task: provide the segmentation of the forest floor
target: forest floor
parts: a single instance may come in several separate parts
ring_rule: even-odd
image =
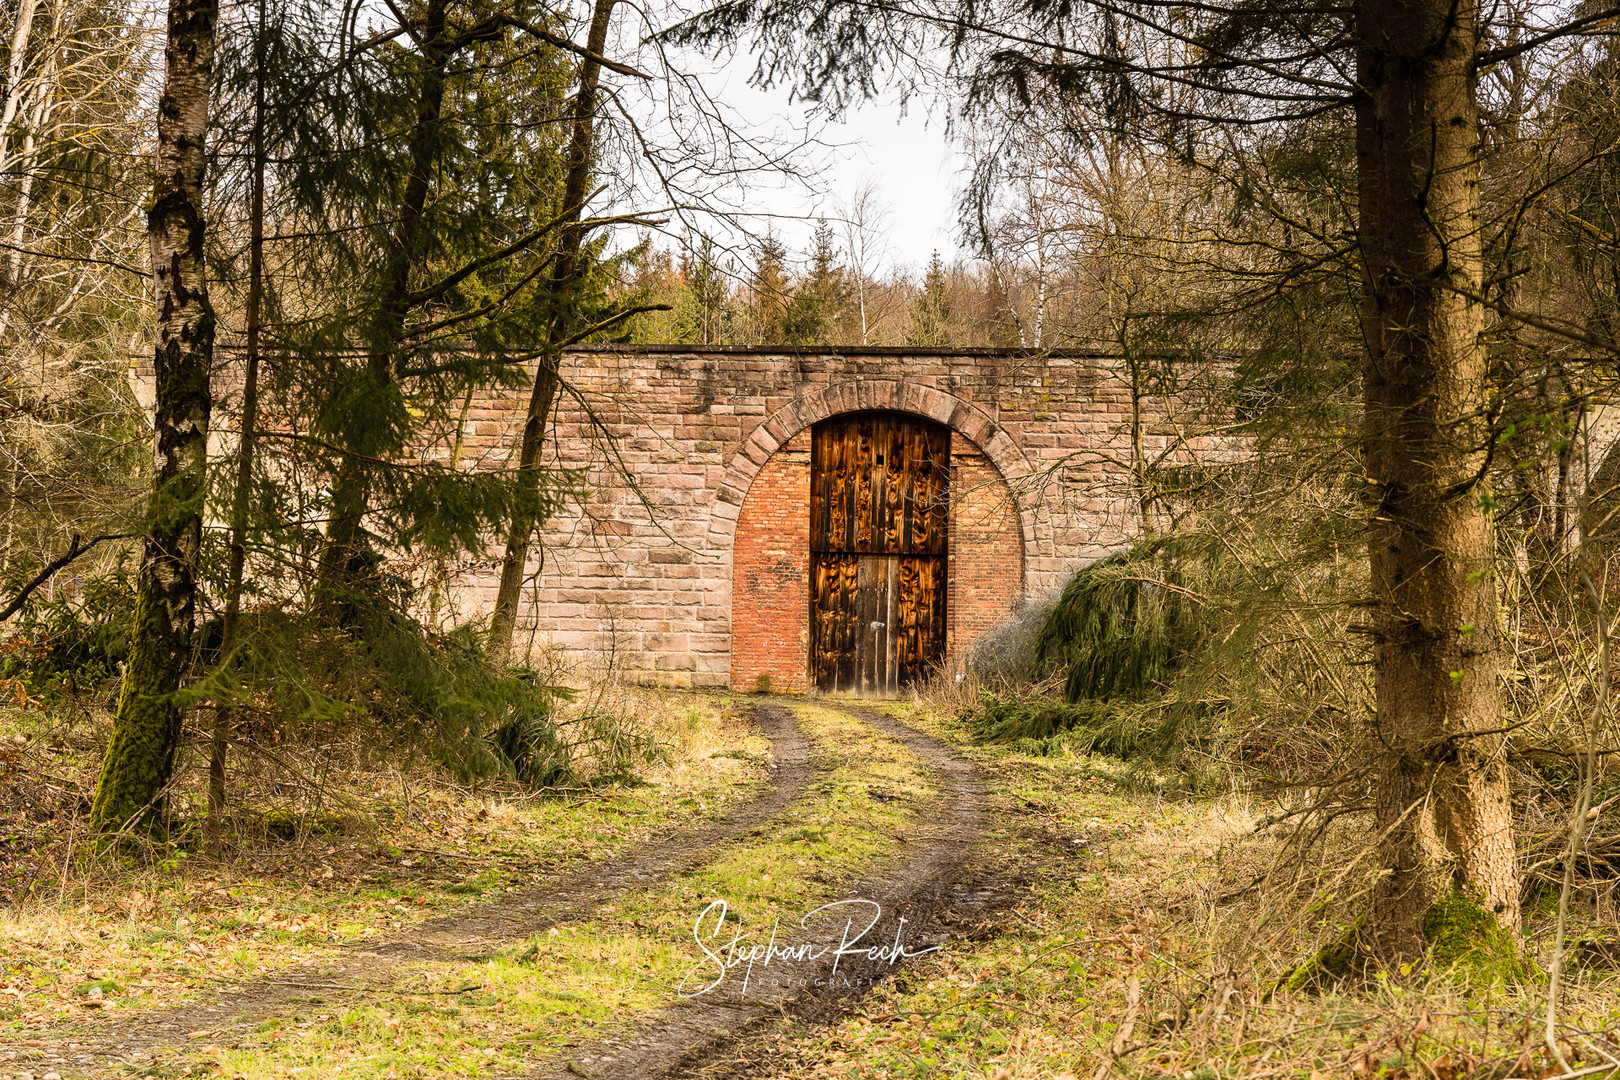
[[[194,854],[111,868],[62,854],[59,877],[0,910],[0,1079],[53,1080],[86,1077],[723,1077],[1224,1078],[1500,1080],[1561,1074],[1543,1038],[1545,983],[1533,974],[1483,985],[1461,964],[1440,964],[1342,987],[1288,989],[1283,980],[1333,928],[1311,913],[1313,897],[1258,896],[1253,882],[1276,859],[1275,841],[1255,826],[1267,808],[1239,793],[1193,800],[1105,757],[1036,757],[974,744],[958,718],[919,704],[697,696],[664,699],[662,735],[672,754],[641,783],[540,798],[464,788],[399,772],[335,777],[333,811],[257,818],[259,833],[222,857]],[[1606,1034],[1620,1016],[1610,915],[1599,904],[1576,930],[1585,942],[1558,1018],[1558,1049],[1580,1076],[1620,1072],[1620,1050]],[[18,743],[0,728],[0,792],[18,790],[26,767],[35,812],[6,825],[0,852],[20,859],[25,822],[41,818],[43,782],[70,808],[93,776],[95,739],[71,734]],[[1533,909],[1526,955],[1546,949],[1546,918]]]

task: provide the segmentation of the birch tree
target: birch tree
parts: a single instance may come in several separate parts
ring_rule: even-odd
[[[869,181],[862,183],[839,207],[839,219],[849,271],[851,297],[859,326],[859,345],[873,344],[877,328],[889,311],[891,297],[874,286],[888,253],[887,236],[892,215],[882,202],[876,185]]]
[[[137,577],[137,601],[130,653],[121,686],[112,737],[103,758],[91,811],[91,827],[100,833],[118,831],[153,817],[172,772],[180,736],[181,712],[173,698],[190,657],[203,504],[207,482],[207,440],[212,403],[210,382],[215,328],[205,269],[204,168],[218,10],[214,0],[170,0],[163,85],[159,99],[153,199],[147,214],[157,325],[155,358],[154,477],[143,550]]]

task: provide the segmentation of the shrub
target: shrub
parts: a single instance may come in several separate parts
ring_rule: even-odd
[[[37,692],[47,690],[54,684],[76,686],[104,684],[119,674],[119,665],[127,658],[134,611],[134,582],[122,562],[107,573],[84,577],[76,594],[59,593],[47,598],[35,594],[30,603],[15,617],[0,653],[0,677],[22,680]]]
[[[974,641],[966,661],[967,669],[981,685],[1002,691],[1015,690],[1039,679],[1042,670],[1037,658],[1037,640],[1055,605],[1052,599],[1021,603],[1014,620],[985,633]]]
[[[1173,552],[1161,543],[1150,543],[1100,560],[1074,574],[1050,610],[1035,640],[1036,664],[1065,670],[1064,699],[1071,703],[1143,694],[1165,684],[1199,644],[1201,629],[1195,604],[1189,602]]]

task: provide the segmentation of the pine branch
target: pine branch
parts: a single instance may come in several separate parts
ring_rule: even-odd
[[[22,589],[0,613],[0,624],[21,610],[33,592],[56,573],[104,541],[131,538],[134,534],[130,533],[116,534],[100,534],[85,542],[80,534],[71,535],[69,549],[49,563],[31,580]]]
[[[479,318],[496,310],[506,303],[534,278],[547,269],[547,264],[543,259],[500,296],[475,309],[450,315],[423,326],[410,329],[404,336],[415,340],[445,330],[456,325]],[[628,214],[598,219],[590,219],[580,224],[581,229],[591,229],[608,224],[630,224],[651,227],[665,225],[665,219],[650,219],[634,214]]]
[[[609,59],[592,50],[576,44],[568,39],[550,32],[534,24],[508,14],[501,14],[489,21],[521,30],[551,45],[593,61],[610,70],[623,75],[650,81],[651,76],[636,69]]]
[[[632,307],[621,311],[569,337],[557,347],[564,348],[577,344],[592,335],[604,331],[634,315],[648,312],[673,310],[673,305],[660,303]]]
[[[1620,18],[1620,7],[1610,6],[1546,31],[1519,43],[1479,54],[1474,61],[1475,71],[1522,55],[1556,39],[1581,33],[1598,24],[1611,24]]]
[[[435,299],[478,270],[520,252],[565,222],[569,215],[567,210],[504,247],[474,259],[433,285],[407,294],[405,300],[408,306],[414,307]],[[602,188],[598,188],[591,197],[601,192]]]

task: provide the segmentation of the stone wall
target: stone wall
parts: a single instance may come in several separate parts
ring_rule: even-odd
[[[947,646],[954,662],[979,635],[1009,618],[1021,597],[1051,594],[1077,568],[1125,544],[1134,529],[1127,468],[1131,455],[1131,396],[1116,359],[1088,353],[975,349],[941,353],[899,348],[785,350],[640,346],[574,348],[564,362],[568,387],[550,429],[544,464],[577,472],[583,497],[548,523],[531,559],[517,643],[537,653],[554,651],[571,663],[610,664],[635,680],[678,686],[713,687],[804,689],[807,665],[809,428],[819,420],[851,411],[896,409],[947,425],[953,433]],[[493,391],[472,401],[457,439],[454,418],[422,448],[423,457],[458,460],[462,468],[505,468],[514,459],[528,391]],[[488,617],[498,579],[500,548],[458,561],[448,587],[431,592],[434,611],[447,622]],[[1171,441],[1173,412],[1148,398],[1141,424],[1141,450],[1155,458]],[[225,390],[210,447],[229,449],[234,400]],[[1183,457],[1231,451],[1204,438],[1184,441]],[[141,401],[150,398],[150,369],[137,364],[130,376]]]
[[[1025,592],[1025,552],[1017,502],[1005,479],[978,447],[961,435],[953,433],[951,452],[949,591],[947,602],[947,667],[968,653],[977,637],[1011,619]]]
[[[564,373],[573,392],[562,402],[546,453],[547,464],[580,470],[586,495],[579,506],[548,523],[519,639],[588,661],[611,662],[632,678],[669,685],[711,687],[804,689],[807,660],[809,428],[839,413],[872,409],[911,412],[947,425],[954,433],[948,644],[959,658],[977,635],[1007,619],[1022,596],[1057,590],[1072,570],[1124,544],[1131,530],[1130,501],[1121,462],[1129,459],[1130,396],[1109,358],[1073,353],[1033,355],[1009,350],[966,350],[944,355],[906,349],[826,349],[806,351],[646,346],[571,350]],[[518,430],[526,398],[515,393],[479,402],[469,415],[463,454],[498,464]],[[461,613],[488,608],[497,579],[493,560],[463,574]],[[1166,445],[1165,433],[1148,424],[1143,444],[1150,454]]]
[[[1091,353],[977,349],[942,353],[890,348],[785,350],[643,346],[577,348],[567,355],[568,387],[545,450],[545,464],[579,471],[584,498],[550,521],[531,559],[518,641],[536,652],[554,650],[568,661],[613,665],[637,680],[671,685],[757,689],[764,675],[774,690],[803,690],[808,658],[808,539],[809,429],[816,421],[845,412],[874,409],[914,412],[953,429],[948,647],[958,660],[976,637],[1007,619],[1021,598],[1051,595],[1072,570],[1124,545],[1134,529],[1127,468],[1131,457],[1132,399],[1118,359]],[[461,468],[505,468],[512,460],[527,401],[527,390],[491,393],[472,402],[460,432]],[[487,618],[498,579],[499,549],[423,574],[452,573],[450,587],[422,592],[445,622]],[[1596,405],[1581,444],[1595,447],[1591,462],[1576,458],[1574,499],[1620,437],[1620,406]],[[218,457],[234,448],[236,378],[227,359],[216,375],[216,411],[209,452]],[[1150,396],[1141,419],[1141,450],[1156,459],[1172,441],[1176,411]],[[1235,440],[1184,438],[1169,464],[1242,452]],[[149,352],[130,363],[133,396],[150,410],[154,392]],[[422,456],[446,459],[458,450],[452,417],[449,431],[436,432]]]

